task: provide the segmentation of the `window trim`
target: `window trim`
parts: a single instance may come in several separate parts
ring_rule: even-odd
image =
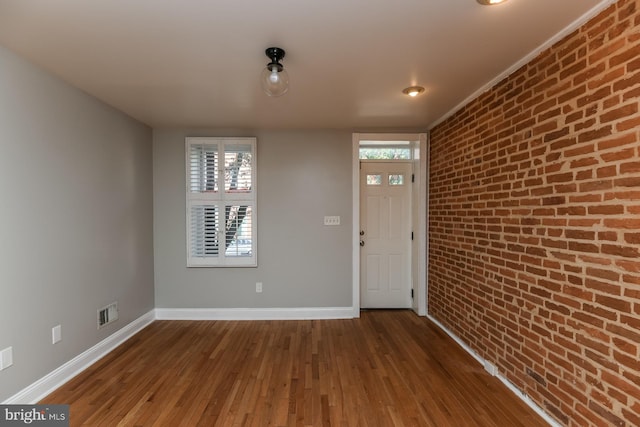
[[[256,137],[185,137],[185,183],[186,255],[187,267],[257,267],[257,162],[256,148],[257,142]],[[251,207],[251,252],[249,256],[236,257],[226,256],[225,251],[220,251],[216,256],[206,257],[192,257],[191,212],[191,206],[199,204],[206,205],[213,205],[218,206],[219,218],[219,224],[225,224],[224,214],[227,206],[245,205]],[[240,193],[226,192],[224,175],[225,161],[225,148],[231,145],[249,145],[251,150],[251,191]],[[192,192],[190,179],[191,169],[191,162],[190,153],[192,145],[198,145],[205,144],[217,147],[217,164],[216,179],[218,192]],[[218,231],[220,240],[222,240],[221,231]]]

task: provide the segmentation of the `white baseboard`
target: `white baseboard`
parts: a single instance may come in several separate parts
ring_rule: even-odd
[[[311,307],[309,308],[183,308],[155,308],[156,319],[161,320],[297,320],[320,319],[349,319],[354,318],[354,311],[352,307]]]
[[[5,404],[34,404],[67,382],[110,352],[125,341],[155,320],[155,313],[152,309],[151,311],[140,317],[127,325],[92,347],[61,366],[34,383],[14,395],[2,403]]]
[[[498,371],[495,376],[512,392],[547,422],[551,427],[563,427],[546,412]],[[442,330],[476,360],[488,370],[486,366],[494,366],[491,362],[486,360],[480,356],[456,335],[437,320],[430,315],[426,317]]]

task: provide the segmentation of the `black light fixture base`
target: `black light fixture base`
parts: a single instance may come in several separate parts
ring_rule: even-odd
[[[285,57],[285,52],[283,49],[276,47],[270,47],[265,50],[266,56],[270,58],[271,62],[267,66],[269,69],[273,69],[275,66],[278,70],[278,72],[282,71],[283,67],[280,61]]]

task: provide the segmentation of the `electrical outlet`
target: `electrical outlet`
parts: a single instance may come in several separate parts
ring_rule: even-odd
[[[498,374],[498,370],[497,366],[485,360],[484,364],[484,368],[489,374],[493,376],[497,376]]]
[[[52,344],[55,344],[61,341],[62,337],[61,332],[61,325],[58,325],[52,328]]]
[[[324,219],[324,225],[327,226],[335,226],[340,225],[340,216],[325,216]]]
[[[257,282],[256,285],[256,293],[262,293],[263,287],[263,286],[262,282]]]
[[[3,370],[9,367],[13,364],[13,360],[12,347],[8,347],[1,351],[0,352],[0,370]]]

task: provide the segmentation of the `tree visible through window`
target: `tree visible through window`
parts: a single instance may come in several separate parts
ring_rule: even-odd
[[[186,139],[187,167],[187,266],[256,266],[255,239],[256,234],[255,217],[256,205],[255,176],[255,138],[209,138],[195,137]]]
[[[360,147],[359,152],[359,158],[362,160],[411,160],[411,149],[408,147]]]

